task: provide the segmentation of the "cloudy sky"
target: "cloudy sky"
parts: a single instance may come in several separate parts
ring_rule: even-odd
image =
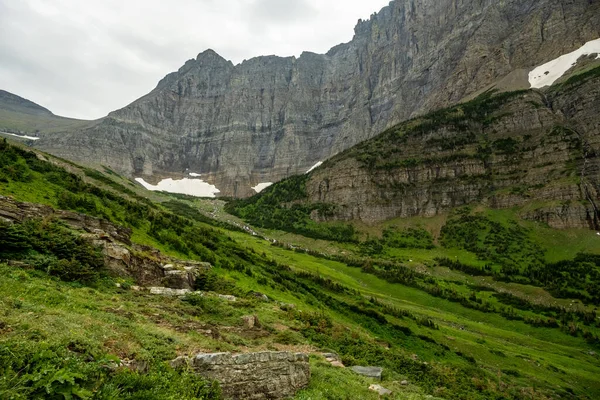
[[[153,89],[159,80],[168,73],[176,70],[188,60],[209,47],[236,63],[258,55],[298,55],[304,50],[322,53],[337,44],[349,41],[353,35],[353,28],[359,18],[366,19],[387,4],[389,0],[96,0],[0,0],[0,88],[29,99],[48,108],[56,114],[78,118],[95,119],[124,106]]]

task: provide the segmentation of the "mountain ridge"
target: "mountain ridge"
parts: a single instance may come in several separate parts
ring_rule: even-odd
[[[55,116],[52,112],[44,107],[37,104],[29,100],[4,90],[0,90],[0,109],[8,111],[20,112],[26,114],[38,115]]]
[[[113,112],[103,121],[84,131],[42,139],[35,145],[41,149],[75,161],[106,165],[128,176],[154,181],[167,177],[180,178],[192,171],[218,187],[225,196],[243,197],[253,194],[252,187],[259,183],[277,181],[285,177],[308,170],[312,165],[377,134],[396,123],[429,110],[453,104],[487,87],[518,69],[529,69],[600,36],[599,3],[580,0],[567,4],[554,0],[498,3],[448,0],[440,2],[421,0],[414,2],[394,1],[366,21],[358,22],[352,41],[334,47],[326,54],[304,53],[299,57],[257,57],[235,65],[211,51],[202,52],[200,57],[189,61],[177,72],[167,75],[152,92],[124,108]]]
[[[304,230],[312,232],[315,222],[352,221],[375,224],[397,218],[432,217],[450,212],[459,207],[489,207],[493,209],[517,209],[521,218],[545,223],[554,228],[600,229],[598,199],[600,188],[600,165],[596,114],[599,99],[600,65],[580,72],[544,91],[535,89],[497,94],[488,92],[469,102],[436,111],[400,124],[333,157],[309,174],[290,178],[274,185],[258,196],[229,205],[229,211],[261,226],[287,230],[305,226]],[[316,228],[317,236],[322,234],[322,228]]]

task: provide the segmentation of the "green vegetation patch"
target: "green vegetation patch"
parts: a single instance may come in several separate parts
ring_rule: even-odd
[[[225,207],[226,211],[243,219],[249,223],[262,228],[276,229],[298,234],[317,239],[323,239],[344,242],[353,242],[357,240],[355,229],[352,225],[336,223],[319,223],[310,218],[314,212],[323,218],[332,215],[334,211],[334,205],[320,203],[308,204],[303,201],[307,199],[306,184],[309,175],[299,175],[284,180],[269,188],[257,195],[247,199],[231,201]]]

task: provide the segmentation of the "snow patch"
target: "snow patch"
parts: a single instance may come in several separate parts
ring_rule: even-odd
[[[306,174],[310,173],[311,172],[315,169],[322,165],[323,163],[324,162],[320,161],[318,162],[305,173]]]
[[[598,53],[598,57],[595,59],[600,59],[600,39],[596,39],[588,42],[576,51],[566,54],[536,68],[529,73],[529,81],[532,88],[540,88],[551,85],[562,76],[571,68],[576,64],[578,59],[582,56]]]
[[[201,177],[201,174],[193,173],[189,173],[189,176],[194,177]]]
[[[38,140],[41,138],[37,137],[28,136],[24,135],[20,135],[6,132],[0,132],[1,133],[7,135],[13,136],[15,137],[27,139],[32,140]]]
[[[156,185],[149,184],[142,178],[136,178],[135,180],[147,189],[151,191],[163,191],[173,193],[184,194],[199,197],[205,197],[214,198],[216,194],[221,192],[215,186],[203,181],[199,179],[191,179],[185,178],[181,180],[174,180],[170,178],[162,180]]]
[[[267,182],[265,183],[260,183],[256,186],[251,188],[257,193],[259,193],[273,184],[272,182]]]

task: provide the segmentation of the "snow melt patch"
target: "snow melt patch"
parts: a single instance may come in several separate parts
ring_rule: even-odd
[[[260,183],[256,186],[251,188],[257,193],[259,193],[273,184],[272,182],[267,182],[265,183]]]
[[[201,177],[201,174],[193,173],[189,173],[189,176],[194,177]]]
[[[323,163],[324,162],[320,161],[318,162],[305,173],[306,174],[310,173],[311,172],[315,169],[322,165]]]
[[[25,139],[34,140],[34,141],[37,140],[41,139],[39,137],[35,137],[23,135],[21,135],[5,132],[0,132],[1,133],[3,134],[12,136]]]
[[[203,181],[199,179],[191,179],[185,178],[181,180],[165,179],[161,181],[156,185],[148,184],[142,177],[134,179],[147,189],[153,191],[162,191],[172,193],[184,194],[199,197],[207,197],[214,198],[216,194],[221,192],[215,186]]]
[[[532,88],[540,88],[551,85],[562,76],[571,68],[576,64],[578,59],[582,56],[598,53],[597,59],[600,59],[600,38],[589,42],[574,52],[566,54],[558,58],[536,68],[529,73],[529,81]]]

